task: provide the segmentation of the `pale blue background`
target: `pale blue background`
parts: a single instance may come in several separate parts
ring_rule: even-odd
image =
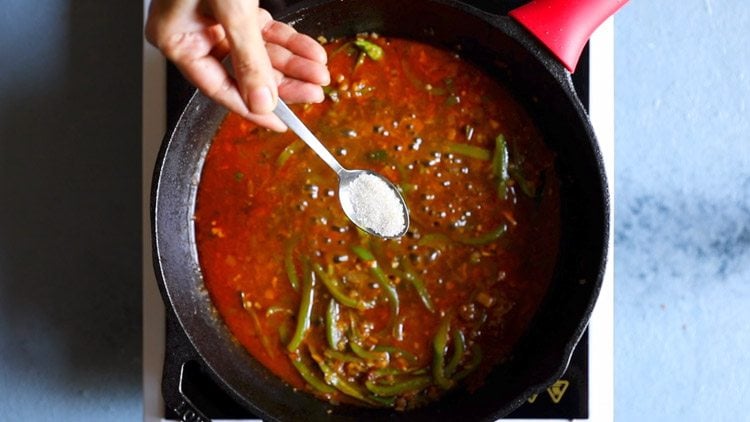
[[[41,0],[3,2],[0,8],[0,338],[0,420],[134,421],[141,418],[140,159],[140,2]],[[616,19],[616,161],[615,414],[621,421],[744,420],[750,392],[750,132],[747,106],[750,96],[750,15],[745,2],[737,0],[630,1]]]
[[[747,420],[750,401],[750,191],[750,11],[747,2],[727,0],[631,1],[616,18],[616,77],[615,372],[616,416],[622,421],[665,420]]]

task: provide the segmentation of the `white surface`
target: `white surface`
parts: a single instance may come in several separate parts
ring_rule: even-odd
[[[590,113],[591,121],[599,141],[609,184],[610,208],[610,224],[607,266],[601,291],[589,325],[589,421],[610,421],[614,419],[614,262],[614,153],[615,146],[614,128],[614,18],[610,18],[594,33],[590,41]]]
[[[151,422],[161,420],[164,415],[161,391],[161,377],[164,357],[165,313],[163,302],[159,293],[152,263],[152,253],[150,221],[150,186],[158,149],[166,130],[166,64],[161,54],[144,40],[143,57],[143,78],[142,117],[143,121],[142,160],[142,200],[143,212],[142,216],[143,284],[143,367],[144,421]],[[149,0],[144,0],[144,18],[148,9]]]
[[[614,407],[613,370],[613,306],[614,278],[613,273],[614,167],[614,21],[611,17],[592,36],[590,46],[590,99],[591,119],[600,144],[610,187],[611,212],[610,219],[610,239],[607,268],[602,289],[590,323],[589,336],[589,421],[602,422],[613,420]],[[162,421],[164,417],[160,385],[164,353],[164,306],[156,284],[152,263],[150,233],[150,188],[152,173],[158,148],[166,129],[166,86],[164,61],[156,50],[144,42],[143,93],[143,250],[143,364],[144,422]],[[147,11],[148,0],[143,5]]]

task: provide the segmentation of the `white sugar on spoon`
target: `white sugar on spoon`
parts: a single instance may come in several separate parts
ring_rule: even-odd
[[[339,178],[339,198],[343,211],[353,223],[370,234],[386,238],[395,238],[403,236],[409,228],[409,215],[404,199],[394,185],[377,173],[365,170],[351,170],[345,169],[283,101],[279,100],[274,113],[314,151],[327,164],[332,168]]]
[[[388,182],[378,175],[363,171],[347,184],[347,189],[339,189],[347,198],[340,194],[341,202],[346,214],[353,220],[359,220],[358,225],[369,228],[373,232],[384,237],[394,237],[402,235],[406,229],[406,219],[403,209],[403,200]],[[350,205],[352,209],[347,211],[345,203]]]

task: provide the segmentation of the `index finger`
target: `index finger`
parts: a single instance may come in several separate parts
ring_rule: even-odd
[[[262,114],[271,112],[275,106],[278,95],[276,82],[274,78],[271,62],[266,51],[260,28],[258,0],[211,0],[210,3],[216,20],[224,27],[231,50],[231,57],[238,88],[243,100],[252,112]]]
[[[263,38],[266,42],[276,44],[284,47],[296,55],[323,64],[327,64],[327,55],[325,50],[319,43],[309,36],[298,32],[288,24],[276,21],[271,17],[270,13],[265,10],[261,9],[259,13],[259,21],[261,25]]]

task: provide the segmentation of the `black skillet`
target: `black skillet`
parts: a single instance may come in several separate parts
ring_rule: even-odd
[[[325,403],[304,392],[295,391],[252,358],[235,340],[217,315],[203,284],[196,248],[192,216],[203,161],[213,136],[227,112],[197,92],[191,99],[174,127],[166,136],[159,155],[152,185],[152,215],[154,263],[162,296],[216,382],[248,410],[266,420],[358,420],[369,419],[410,420],[493,420],[504,416],[522,404],[526,398],[550,385],[563,374],[572,352],[588,322],[602,282],[608,237],[609,211],[607,186],[599,149],[586,112],[575,93],[569,73],[591,31],[625,1],[612,0],[563,0],[535,1],[511,12],[515,18],[491,15],[453,0],[325,0],[301,3],[296,10],[275,18],[292,23],[298,31],[315,36],[335,37],[370,31],[418,40],[449,49],[460,47],[460,56],[484,68],[492,77],[509,86],[533,117],[548,146],[557,154],[556,166],[561,179],[561,211],[562,231],[559,257],[550,288],[531,325],[515,349],[511,361],[495,368],[482,387],[472,393],[460,389],[423,408],[404,412]],[[586,28],[566,38],[564,29],[545,26],[561,17]],[[188,400],[171,404],[179,414],[201,420],[200,409],[194,409]],[[582,10],[568,5],[594,3],[584,23],[576,22]],[[549,46],[541,45],[532,33],[540,32]]]

